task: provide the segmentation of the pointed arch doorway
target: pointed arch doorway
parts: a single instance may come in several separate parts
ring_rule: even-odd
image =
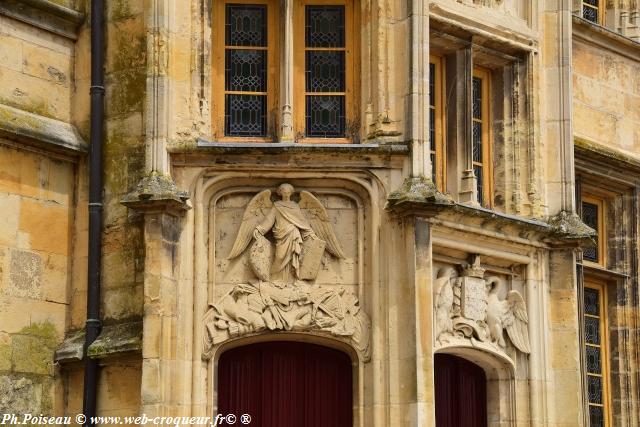
[[[447,354],[436,354],[434,359],[435,387],[436,427],[487,427],[487,383],[485,371],[479,366],[463,358]]]
[[[228,350],[221,355],[218,364],[218,414],[250,414],[253,425],[264,427],[351,427],[353,423],[352,364],[349,356],[338,350],[314,344],[288,341],[276,341],[252,344]]]

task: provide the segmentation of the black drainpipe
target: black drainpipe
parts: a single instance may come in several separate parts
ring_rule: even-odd
[[[88,264],[88,281],[86,334],[84,348],[84,368],[83,413],[86,417],[84,426],[96,425],[90,421],[96,414],[96,403],[98,368],[97,360],[87,357],[87,350],[89,345],[94,342],[101,330],[100,309],[102,221],[102,209],[103,165],[102,158],[104,107],[104,0],[91,0],[91,82],[90,95],[91,99],[90,110],[89,209]]]

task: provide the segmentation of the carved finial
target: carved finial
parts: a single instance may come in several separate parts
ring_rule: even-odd
[[[484,278],[485,269],[481,267],[480,262],[480,256],[477,254],[473,255],[473,259],[472,263],[467,265],[463,267],[463,276],[468,277]]]

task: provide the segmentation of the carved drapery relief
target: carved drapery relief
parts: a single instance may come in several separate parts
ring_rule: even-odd
[[[495,276],[485,277],[485,271],[480,265],[480,257],[476,255],[472,264],[465,266],[460,274],[453,268],[441,269],[435,282],[435,327],[436,347],[440,348],[458,344],[462,342],[493,351],[505,352],[507,345],[504,334],[505,329],[511,342],[516,349],[526,354],[530,353],[530,347],[528,329],[528,317],[524,300],[521,294],[515,290],[508,291],[505,298],[500,298],[499,291],[504,284],[502,279]]]
[[[247,265],[256,278],[245,283],[236,283],[210,307],[205,316],[204,358],[212,358],[214,346],[231,338],[263,331],[315,331],[347,339],[366,362],[370,359],[370,321],[354,292],[337,283],[325,286],[314,284],[326,256],[330,256],[340,261],[346,260],[345,253],[336,236],[325,207],[314,195],[306,191],[299,192],[299,201],[292,200],[296,190],[289,183],[278,186],[277,194],[281,200],[272,201],[271,190],[264,190],[255,195],[246,206],[238,232],[227,259],[231,261],[247,253]]]

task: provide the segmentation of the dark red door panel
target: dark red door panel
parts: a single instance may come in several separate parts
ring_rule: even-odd
[[[253,344],[229,350],[221,355],[218,365],[218,413],[223,414],[233,413],[238,417],[242,414],[249,414],[252,420],[251,425],[265,427],[323,427],[327,426],[352,427],[352,368],[350,358],[342,352],[329,348],[312,344],[286,341]]]

